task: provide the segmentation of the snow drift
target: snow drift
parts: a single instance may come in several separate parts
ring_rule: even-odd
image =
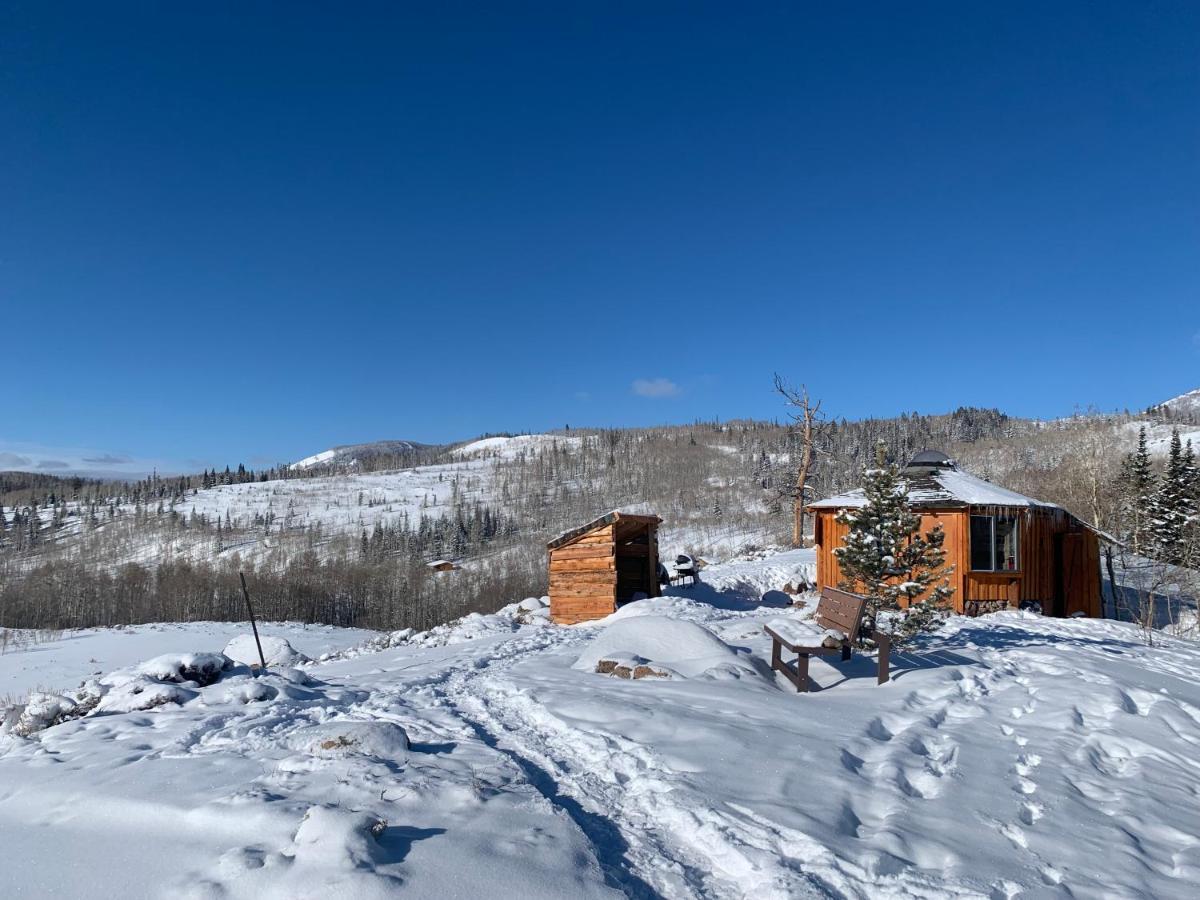
[[[605,663],[614,663],[619,667],[649,667],[655,674],[687,678],[706,677],[735,677],[755,672],[754,667],[711,631],[696,623],[652,615],[642,615],[616,621],[603,630],[582,653],[574,665],[575,669],[596,672]]]
[[[294,649],[287,639],[281,637],[260,635],[263,656],[268,667],[291,667],[311,661],[308,657]],[[259,652],[253,635],[239,635],[231,640],[224,649],[224,655],[237,662],[249,666],[255,666],[260,664]]]

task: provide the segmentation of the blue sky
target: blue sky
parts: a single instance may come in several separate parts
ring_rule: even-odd
[[[1023,415],[1058,416],[1081,406],[1138,408],[1200,385],[1200,6],[1188,3],[970,4],[900,4],[286,4],[3,4],[0,16],[0,326],[8,373],[0,397],[0,454],[54,449],[62,461],[110,456],[185,466],[292,459],[333,445],[391,437],[443,442],[489,431],[780,415],[771,373],[807,383],[834,415],[854,417],[985,404]]]

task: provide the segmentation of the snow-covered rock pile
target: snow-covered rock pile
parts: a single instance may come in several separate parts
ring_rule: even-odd
[[[21,737],[26,737],[36,732],[78,716],[79,704],[70,698],[60,695],[36,692],[30,695],[24,704],[11,707],[0,727],[0,733],[9,733]]]
[[[292,667],[311,662],[307,656],[294,649],[287,639],[275,636],[262,635],[260,638],[263,656],[268,667]],[[245,634],[233,638],[224,649],[224,655],[238,663],[250,666],[258,666],[260,662],[258,647],[253,635]]]
[[[308,699],[314,695],[308,688],[316,682],[302,670],[284,667],[255,676],[249,668],[223,653],[190,652],[164,655],[87,680],[72,694],[33,692],[26,701],[13,707],[0,725],[0,732],[24,737],[65,722],[93,715],[148,711],[167,706],[182,706],[205,695],[207,703],[247,704],[273,701],[282,696],[291,699]],[[274,659],[308,659],[293,650],[285,639],[271,644]]]
[[[155,681],[178,684],[193,683],[200,687],[204,687],[214,683],[221,677],[221,673],[230,669],[234,661],[224,654],[205,652],[179,654],[165,654],[133,667],[133,674]]]
[[[643,615],[618,620],[604,629],[580,655],[572,668],[627,678],[738,678],[758,673],[753,664],[705,627],[695,623],[659,616]]]

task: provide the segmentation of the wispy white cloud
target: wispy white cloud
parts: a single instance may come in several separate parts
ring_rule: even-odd
[[[632,382],[631,390],[636,395],[651,398],[665,398],[679,395],[681,391],[677,384],[667,378],[659,377],[651,379],[637,379]]]
[[[74,448],[5,440],[0,437],[0,470],[10,470],[61,474],[77,474],[101,477],[140,477],[156,470],[161,474],[168,474],[197,471],[212,463],[191,465],[178,461],[143,457],[93,448]]]
[[[132,461],[128,456],[109,453],[104,453],[100,455],[88,457],[88,456],[83,457],[83,462],[94,464],[118,465],[128,463]]]

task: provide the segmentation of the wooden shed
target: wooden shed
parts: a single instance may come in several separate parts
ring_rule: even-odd
[[[569,624],[605,617],[639,594],[649,597],[659,596],[657,530],[662,520],[656,516],[612,512],[576,529],[567,532],[549,543],[549,588],[551,619],[558,624]]]
[[[1046,615],[1065,616],[1080,612],[1093,617],[1101,615],[1099,532],[1059,506],[1029,498],[963,472],[945,454],[928,450],[916,456],[903,471],[910,506],[921,515],[921,532],[926,532],[940,522],[945,532],[946,565],[956,567],[950,581],[955,590],[953,600],[955,611],[973,615],[1036,600]],[[838,511],[864,505],[863,491],[856,490],[810,504],[814,519],[818,588],[838,587],[842,576],[833,550],[841,545],[849,527],[836,521]]]

